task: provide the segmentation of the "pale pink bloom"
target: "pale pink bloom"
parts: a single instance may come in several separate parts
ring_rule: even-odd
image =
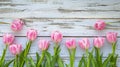
[[[89,49],[90,45],[89,39],[87,38],[83,38],[83,39],[78,41],[79,44],[81,48],[87,50],[85,49]]]
[[[94,38],[93,42],[95,47],[97,48],[101,48],[104,44],[105,38],[101,37],[97,37],[95,38]]]
[[[52,40],[57,43],[61,41],[63,37],[62,33],[58,31],[54,31],[53,33],[52,31],[51,38]]]
[[[16,19],[12,22],[11,27],[11,29],[14,31],[18,31],[22,30],[24,22],[20,19]]]
[[[27,38],[32,41],[36,39],[37,37],[37,30],[33,29],[29,29],[31,30],[28,30],[27,34]]]
[[[14,55],[16,55],[20,54],[20,53],[22,50],[22,45],[20,44],[13,44],[9,46],[9,48],[10,52]]]
[[[108,33],[107,33],[106,37],[108,41],[108,42],[113,43],[115,43],[117,40],[117,34],[119,34],[114,32],[110,32]]]
[[[39,45],[38,43],[39,48],[43,51],[48,49],[49,45],[49,41],[47,40],[39,40]]]
[[[8,34],[3,35],[3,42],[7,45],[11,45],[13,42],[15,38],[14,35],[10,34],[6,33]]]
[[[94,28],[97,30],[102,30],[106,27],[106,23],[102,20],[98,20],[94,25]]]
[[[76,47],[76,43],[75,39],[71,39],[66,41],[66,45],[68,49],[75,49]]]

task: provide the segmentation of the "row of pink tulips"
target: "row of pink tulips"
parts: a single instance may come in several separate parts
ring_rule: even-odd
[[[14,55],[19,54],[22,48],[23,47],[19,44],[17,45],[15,44],[11,45],[13,42],[15,38],[14,35],[10,34],[5,34],[3,37],[3,41],[8,47],[10,44],[10,50]],[[105,38],[103,37],[98,37],[94,38],[94,41],[93,42],[95,47],[97,48],[101,48],[104,44]],[[63,37],[61,33],[57,31],[56,31],[51,34],[51,38],[54,42],[59,43],[62,39]],[[106,36],[106,37],[108,41],[108,42],[113,43],[115,43],[117,40],[117,33],[111,32],[109,32]],[[88,38],[84,38],[81,40],[79,40],[79,44],[81,48],[86,49],[88,49],[90,47],[90,43]],[[32,29],[28,31],[27,34],[27,38],[32,41],[36,39],[37,35],[37,31],[33,29]],[[46,50],[47,49],[49,45],[49,41],[47,40],[40,40],[39,43],[39,48],[42,50]],[[67,40],[66,43],[67,48],[72,49],[76,48],[76,43],[75,39],[70,39],[72,40]]]
[[[52,57],[48,51],[47,53],[47,48],[48,50],[50,44],[48,40],[39,40],[38,45],[39,48],[42,52],[42,54],[40,58],[38,53],[37,56],[38,62],[37,60],[36,64],[33,64],[35,62],[26,56],[28,55],[32,42],[37,38],[37,30],[33,29],[31,29],[29,30],[28,31],[26,35],[29,41],[28,42],[26,45],[26,47],[23,51],[22,49],[22,45],[21,44],[13,43],[15,39],[14,35],[10,34],[7,34],[3,35],[3,41],[6,45],[6,47],[3,52],[2,56],[0,60],[0,67],[6,67],[10,65],[4,63],[5,61],[5,56],[8,46],[10,51],[13,55],[17,56],[15,58],[15,59],[10,61],[9,64],[13,61],[14,61],[14,67],[23,67],[26,62],[27,61],[23,58],[25,58],[31,61],[32,62],[29,62],[34,65],[31,67],[43,67],[45,66],[42,66],[44,59],[45,58],[47,59],[46,66],[45,67],[54,67],[57,63],[59,67],[64,67],[64,63],[59,55],[61,48],[60,50],[60,45],[59,45],[63,38],[63,36],[61,32],[57,31],[52,32],[51,35],[51,39],[55,44],[54,49],[54,53]],[[107,64],[107,62],[105,61],[106,64],[102,63],[101,57],[100,54],[100,49],[104,44],[105,38],[103,37],[96,37],[95,39],[94,37],[93,43],[95,48],[96,54],[96,56],[99,58],[96,58],[96,60],[92,65],[93,65],[92,67],[106,67]],[[82,67],[82,63],[87,63],[85,67],[91,67],[91,66],[90,59],[92,62],[92,60],[94,61],[95,59],[93,58],[91,59],[91,56],[93,56],[92,52],[89,52],[88,50],[90,46],[90,42],[88,38],[83,38],[83,39],[78,41],[79,46],[83,49],[85,49],[85,50],[87,54],[85,55],[89,58],[87,59],[85,59],[84,56],[81,58],[79,65],[79,67]],[[113,47],[112,54],[110,54],[106,60],[107,60],[108,61],[109,59],[109,63],[113,63],[111,65],[111,67],[115,67],[116,65],[116,61],[110,61],[116,59],[115,51],[117,39],[117,33],[113,32],[110,32],[106,34],[106,38],[109,43],[112,44]],[[71,40],[66,40],[66,46],[68,49],[70,57],[70,65],[66,64],[66,67],[74,67],[74,63],[76,51],[76,40],[74,39],[69,39]],[[11,29],[14,31],[18,31],[22,30],[24,23],[21,19],[16,19],[16,21],[15,19],[11,25]],[[100,20],[95,23],[94,28],[97,30],[103,30],[107,24],[104,21]],[[99,66],[95,66],[95,62],[99,62],[98,65]],[[85,60],[85,62],[82,61]],[[27,67],[29,67],[28,65]]]

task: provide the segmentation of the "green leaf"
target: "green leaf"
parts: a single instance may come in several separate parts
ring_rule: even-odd
[[[29,60],[32,67],[36,67],[36,66],[33,59],[32,58],[31,56],[29,59]]]
[[[67,67],[69,67],[69,65],[67,64],[64,65]]]
[[[84,57],[85,59],[84,54],[79,62],[78,67],[83,67],[84,59]]]
[[[89,56],[91,63],[92,67],[98,67],[94,64],[97,64],[93,55],[93,52],[91,52],[90,51]]]
[[[47,67],[51,67],[51,59],[52,57],[49,52],[48,53],[47,51],[45,56],[47,61],[46,66]]]
[[[98,67],[102,67],[102,54],[100,54],[100,49],[95,47],[94,46],[95,50],[95,55],[96,61],[98,65]]]
[[[15,59],[11,60],[4,65],[4,67],[9,67],[9,66],[14,60]]]
[[[36,51],[36,56],[37,60],[36,65],[37,65],[40,58],[40,56]]]
[[[60,67],[64,67],[64,64],[61,58],[59,56],[57,62],[58,62],[58,66]]]
[[[20,55],[20,65],[18,66],[23,67],[25,62],[25,57],[26,59],[29,52],[32,42],[33,41],[29,41],[28,43],[27,41],[26,47],[22,53]]]
[[[109,54],[107,58],[105,59],[103,63],[103,67],[108,67],[109,65],[112,54]]]
[[[86,58],[83,59],[84,65],[84,67],[87,67],[87,63]]]
[[[51,62],[52,66],[53,67],[54,67],[56,63],[58,60],[59,54],[61,50],[60,47],[60,45],[55,45],[54,50],[54,55],[52,57],[52,64]]]
[[[8,45],[7,47],[7,44],[4,50],[3,49],[2,57],[0,59],[0,67],[4,64],[5,58],[6,53]]]

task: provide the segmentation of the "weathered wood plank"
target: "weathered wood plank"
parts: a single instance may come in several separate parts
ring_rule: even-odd
[[[77,50],[76,55],[76,57],[81,57],[83,53],[84,55],[85,51],[79,47],[78,42],[78,40],[82,39],[84,37],[64,37],[62,42],[61,43],[61,51],[60,55],[63,57],[69,57],[69,54],[67,49],[65,45],[65,41],[71,38],[76,38],[76,43],[77,47],[76,52]],[[30,55],[35,55],[36,52],[41,53],[41,52],[38,47],[38,43],[39,39],[46,39],[50,40],[50,48],[48,50],[52,55],[53,53],[53,47],[54,45],[50,38],[51,37],[38,37],[36,41],[32,44],[30,52]],[[105,57],[109,56],[107,55],[112,52],[112,46],[111,48],[112,44],[111,46],[107,41],[105,41],[105,45],[101,48],[101,52],[102,52],[104,57]],[[19,43],[23,45],[23,48],[25,48],[26,41],[27,41],[26,37],[16,37],[16,39],[15,43]],[[0,48],[1,52],[0,50],[0,57],[2,53],[2,49],[3,50],[5,46],[2,41],[2,39],[0,36]],[[119,46],[120,41],[120,38],[118,38],[117,46],[116,51],[117,55],[118,53],[120,58],[120,52],[119,54],[120,50],[120,44]],[[93,37],[91,38],[89,38],[91,46],[90,47],[90,51],[93,47]],[[12,56],[10,52],[8,50],[7,55],[8,56]]]
[[[16,35],[14,36],[26,36],[26,33],[28,29],[33,28],[37,29],[39,33],[38,36],[50,36],[50,33],[55,30],[58,30],[62,32],[64,36],[92,36],[90,37],[95,36],[105,36],[107,32],[118,32],[118,36],[120,36],[120,19],[102,19],[107,22],[111,22],[111,24],[109,25],[107,25],[106,29],[100,32],[101,31],[97,31],[93,28],[94,24],[97,20],[98,19],[34,19],[30,18],[32,19],[22,19],[25,21],[25,25],[22,31],[18,32],[13,32],[10,28],[10,24],[12,21],[12,19],[0,19],[0,22],[4,22],[0,24],[0,36],[1,36],[5,33],[12,33]]]
[[[30,17],[39,18],[120,18],[119,13],[120,15],[120,10],[119,6],[120,6],[119,0],[113,1],[115,0],[107,1],[100,1],[100,2],[96,0],[97,1],[88,1],[90,0],[84,1],[83,2],[81,1],[78,0],[74,1],[59,1],[64,3],[58,4],[60,3],[54,4],[55,3],[50,4],[46,3],[47,4],[36,3],[32,3],[28,4],[30,3],[22,4],[23,3],[16,4],[16,2],[14,3],[1,3],[0,11],[1,15],[0,13],[0,18],[32,18]],[[78,3],[81,2],[82,2],[83,3]],[[70,5],[67,5],[68,4]]]
[[[58,9],[62,11],[67,11],[65,12],[69,11],[67,12],[76,11],[76,12],[83,11],[87,11],[85,10],[92,11],[109,11],[107,10],[112,11],[119,11],[120,9],[120,2],[119,4],[120,1],[119,0],[117,1],[112,0],[115,2],[108,1],[106,2],[102,1],[104,2],[100,2],[92,1],[93,2],[89,1],[84,1],[86,2],[82,1],[81,2],[83,3],[75,2],[70,2],[72,1],[68,2],[59,4],[55,4],[41,3],[30,3],[28,2],[24,4],[25,3],[21,4],[23,3],[18,3],[14,2],[16,3],[10,2],[0,2],[1,7],[0,8],[5,8],[3,9],[8,8],[12,9],[17,10],[15,9],[20,10],[24,10],[22,9],[27,10],[57,10]],[[62,2],[61,0],[60,2]],[[67,5],[68,4],[70,5]]]
[[[61,13],[61,10],[57,10],[51,11],[53,10],[49,11],[48,10],[46,11],[26,11],[18,12],[20,11],[16,12],[4,13],[5,12],[2,13],[1,11],[0,18],[120,18],[120,12],[118,11],[105,11],[101,12],[91,11],[92,12],[88,11],[83,11],[77,12],[73,11],[71,12],[67,11],[67,12],[62,11]]]

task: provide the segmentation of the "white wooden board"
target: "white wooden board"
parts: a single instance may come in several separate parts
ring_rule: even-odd
[[[118,39],[116,51],[119,55],[117,66],[120,67],[120,24],[120,0],[83,0],[85,1],[81,0],[0,0],[0,56],[1,56],[4,46],[2,40],[2,35],[6,33],[11,33],[15,35],[16,37],[15,43],[21,43],[25,48],[25,44],[27,40],[26,38],[26,34],[27,30],[33,28],[38,30],[38,37],[33,44],[30,51],[29,56],[32,56],[34,59],[35,61],[35,53],[37,52],[41,53],[37,46],[38,44],[38,40],[41,39],[46,39],[50,40],[50,33],[55,30],[58,30],[62,32],[64,37],[62,42],[61,45],[61,49],[62,49],[60,54],[63,59],[66,62],[64,63],[69,63],[69,57],[68,52],[65,46],[65,44],[64,42],[68,39],[72,38],[76,38],[77,42],[82,38],[86,37],[90,39],[91,44],[91,48],[90,49],[94,46],[92,46],[92,41],[94,37],[101,36],[105,37],[106,33],[109,32],[117,32],[118,34]],[[14,32],[10,29],[10,25],[14,18],[15,20],[16,18],[20,18],[24,20],[25,22],[25,24],[23,30],[19,32]],[[100,19],[104,20],[107,24],[107,22],[111,22],[111,24],[106,26],[106,29],[102,31],[96,31],[93,27],[94,23],[99,19]],[[109,45],[106,41],[104,47],[100,48],[103,53],[104,58],[103,59],[107,57],[108,53],[112,52],[111,51],[111,45]],[[84,52],[78,45],[78,42],[77,45],[77,50],[75,63],[75,67],[77,67],[79,60]],[[9,60],[14,57],[8,50],[6,58]],[[49,52],[53,54],[53,47],[54,45],[52,41],[51,42],[51,46],[50,44]]]

